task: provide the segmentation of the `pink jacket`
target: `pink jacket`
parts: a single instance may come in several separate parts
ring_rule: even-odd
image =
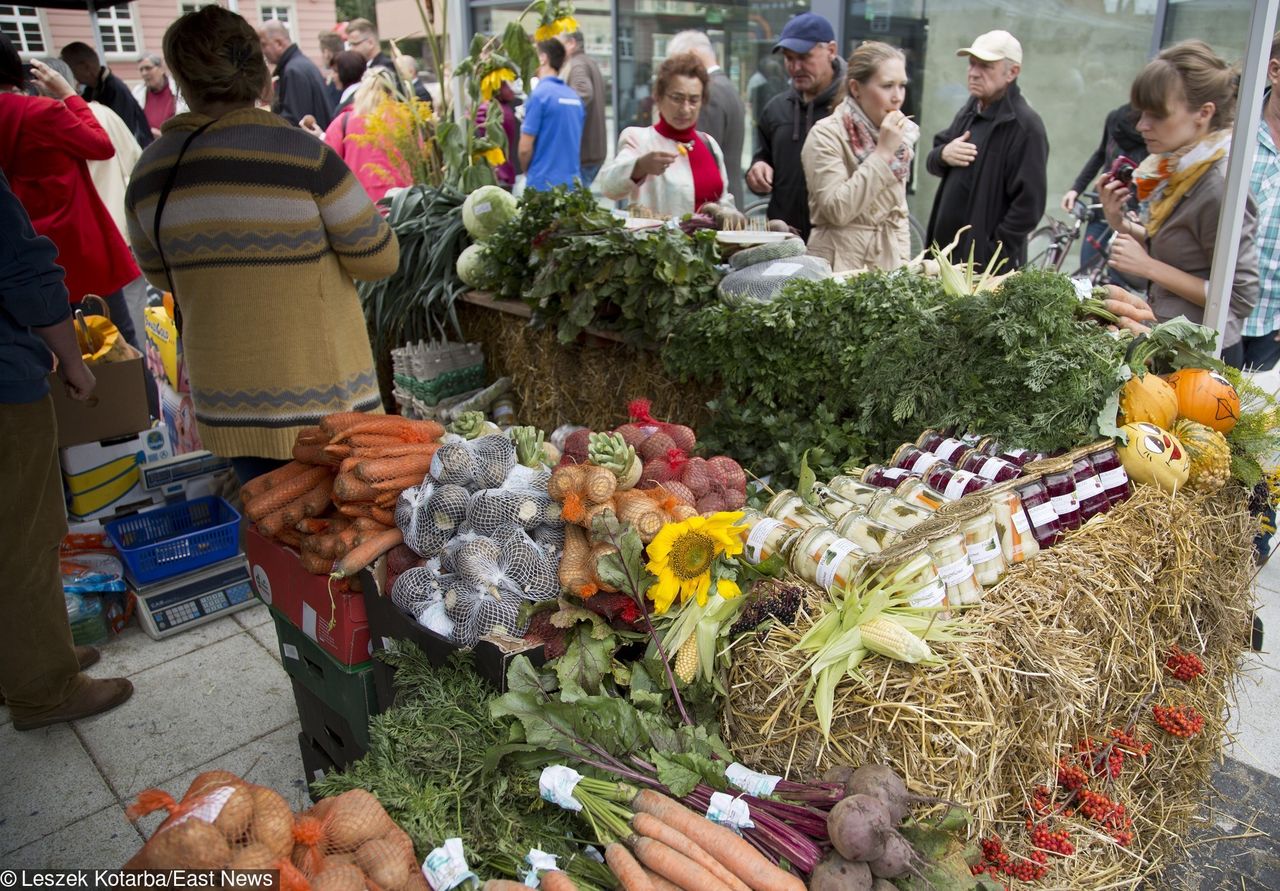
[[[348,108],[330,123],[325,133],[325,141],[345,162],[375,204],[392,188],[410,186],[412,182],[408,169],[402,162],[394,161],[381,148],[367,144],[366,140],[355,138],[366,133],[365,119]],[[385,217],[387,209],[379,204],[379,209]]]

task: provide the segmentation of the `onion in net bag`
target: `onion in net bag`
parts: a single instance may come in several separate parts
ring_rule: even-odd
[[[500,565],[507,577],[518,584],[525,599],[536,601],[550,600],[558,596],[560,588],[557,573],[558,563],[553,561],[544,549],[537,544],[522,530],[517,530],[506,537],[501,544]]]
[[[465,523],[470,496],[466,490],[460,486],[444,484],[432,487],[431,494],[414,509],[408,526],[400,525],[406,544],[420,556],[431,557],[438,555],[449,541],[461,531]]]
[[[460,486],[466,486],[471,484],[477,474],[477,464],[470,444],[464,441],[442,443],[436,451],[430,467],[430,476],[439,482]]]
[[[400,574],[392,588],[391,599],[393,604],[416,619],[429,603],[441,597],[443,593],[443,587],[437,574],[426,567],[413,567]]]
[[[830,278],[833,273],[830,265],[825,259],[809,255],[804,255],[756,264],[729,273],[721,281],[716,291],[723,301],[731,305],[771,302],[788,282],[796,280],[818,281]]]
[[[474,484],[479,488],[497,488],[504,482],[516,463],[516,452],[514,444],[504,435],[492,435],[479,438],[469,443],[476,469],[474,476]]]

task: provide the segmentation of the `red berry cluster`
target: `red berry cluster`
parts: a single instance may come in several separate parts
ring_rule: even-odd
[[[1081,767],[1065,758],[1060,758],[1058,762],[1057,779],[1058,785],[1069,792],[1073,792],[1086,786],[1089,779],[1088,775]]]
[[[1133,841],[1132,821],[1125,811],[1125,806],[1116,802],[1104,794],[1090,789],[1082,789],[1077,794],[1080,813],[1096,823],[1122,846],[1128,846]]]
[[[1183,706],[1163,707],[1155,704],[1152,709],[1155,722],[1159,727],[1173,736],[1188,739],[1199,733],[1205,727],[1205,720],[1203,716],[1190,706]]]
[[[1178,646],[1174,645],[1171,648],[1165,664],[1165,670],[1178,681],[1189,682],[1204,673],[1206,669],[1202,660],[1195,654],[1181,650]]]
[[[1153,744],[1149,742],[1141,743],[1128,731],[1115,728],[1110,731],[1114,746],[1124,750],[1126,754],[1144,758],[1152,751]]]
[[[1005,851],[1001,840],[997,835],[980,841],[982,856],[982,860],[977,864],[970,867],[972,875],[985,875],[998,880],[1003,875],[1025,882],[1040,881],[1047,873],[1047,853],[1042,850],[1033,851],[1029,858],[1020,858],[1016,859]]]
[[[1045,823],[1037,823],[1028,817],[1026,824],[1029,831],[1032,845],[1036,848],[1063,856],[1069,856],[1075,853],[1075,847],[1071,841],[1068,831],[1064,828],[1057,831],[1051,831]]]
[[[1030,811],[1033,816],[1048,816],[1055,815],[1070,819],[1075,813],[1074,809],[1068,806],[1070,802],[1058,804],[1054,801],[1055,793],[1046,786],[1040,784],[1034,788],[1031,801]]]

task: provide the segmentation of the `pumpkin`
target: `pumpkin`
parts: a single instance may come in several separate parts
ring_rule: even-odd
[[[1188,484],[1191,488],[1209,492],[1218,491],[1226,484],[1230,471],[1230,448],[1223,434],[1200,423],[1185,418],[1178,421],[1171,432],[1183,444],[1190,461]]]
[[[1177,398],[1179,416],[1193,420],[1224,434],[1230,433],[1238,420],[1240,412],[1240,400],[1235,388],[1223,375],[1207,369],[1185,368],[1171,374],[1166,379],[1174,390]]]
[[[1120,424],[1147,422],[1169,430],[1178,416],[1178,401],[1174,388],[1166,381],[1151,372],[1139,377],[1133,377],[1126,381],[1121,389],[1119,398]]]
[[[1187,483],[1190,467],[1190,459],[1181,442],[1171,433],[1146,421],[1124,425],[1120,430],[1128,436],[1128,443],[1118,447],[1119,456],[1129,477],[1136,482],[1156,486],[1172,493]]]

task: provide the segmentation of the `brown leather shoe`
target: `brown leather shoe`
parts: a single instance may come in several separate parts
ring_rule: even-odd
[[[95,647],[87,645],[75,645],[73,649],[78,662],[78,666],[81,671],[99,662],[101,655],[99,650]],[[2,691],[0,691],[0,705],[4,705],[6,701]]]
[[[113,709],[128,700],[134,692],[132,683],[124,678],[97,679],[85,678],[79,689],[66,702],[42,715],[25,719],[14,716],[13,725],[16,730],[23,731],[81,719]]]

